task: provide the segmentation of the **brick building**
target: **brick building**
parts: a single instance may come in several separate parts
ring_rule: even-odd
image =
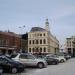
[[[21,46],[21,37],[18,35],[12,32],[4,32],[0,31],[0,53],[5,54],[5,53],[10,54],[14,52],[16,52],[20,50]]]

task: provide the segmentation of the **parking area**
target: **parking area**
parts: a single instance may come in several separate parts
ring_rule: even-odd
[[[72,59],[74,58],[72,58],[68,55],[66,56],[54,54],[49,54],[43,57],[44,58],[38,57],[40,58],[35,57],[33,54],[29,53],[19,53],[16,55],[17,56],[13,58],[9,56],[3,55],[0,56],[0,65],[1,69],[0,70],[3,70],[3,74],[1,75],[33,75],[34,74],[35,75],[39,72],[48,70],[49,72],[49,70],[52,71],[57,70],[57,68],[59,72],[60,68],[64,66],[65,68],[66,64],[68,64]],[[33,67],[30,67],[31,66]]]
[[[75,65],[75,58],[73,58],[69,60],[64,63],[60,63],[57,65],[48,65],[47,68],[40,69],[36,68],[32,67],[34,68],[30,67],[32,68],[26,68],[24,72],[23,73],[11,74],[6,73],[8,74],[2,74],[5,75],[39,75],[37,74],[42,75],[58,75],[56,74],[61,75],[59,74],[64,75],[68,75],[69,74],[70,75],[74,75],[74,74],[71,74],[71,69],[72,71],[72,73],[74,73],[74,70],[73,70],[75,66],[74,63]],[[70,71],[70,74],[69,73]],[[66,74],[65,74],[65,73],[66,73]]]

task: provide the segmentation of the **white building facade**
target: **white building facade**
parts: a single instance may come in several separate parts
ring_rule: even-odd
[[[75,36],[73,36],[69,38],[66,38],[66,49],[67,53],[75,57]]]
[[[35,54],[37,54],[41,53],[42,54],[55,53],[59,52],[59,42],[56,37],[54,37],[51,33],[49,29],[49,24],[48,19],[46,19],[45,26],[45,28],[35,27],[34,26],[28,34],[28,52]]]

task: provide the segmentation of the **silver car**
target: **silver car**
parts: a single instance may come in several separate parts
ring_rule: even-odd
[[[59,62],[63,63],[64,62],[67,60],[63,57],[65,56],[61,56],[52,54],[49,54],[47,55],[46,56],[59,60]]]
[[[15,58],[12,58],[13,60],[18,61],[26,65],[27,66],[36,66],[40,68],[48,67],[47,66],[47,62],[43,59],[37,59],[34,55],[27,53],[22,53],[18,54]]]

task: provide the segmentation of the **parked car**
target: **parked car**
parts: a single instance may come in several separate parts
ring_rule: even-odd
[[[62,52],[57,55],[61,56],[65,56],[63,57],[67,60],[71,58],[72,57],[68,54],[66,53],[62,53]]]
[[[50,56],[52,58],[59,60],[59,62],[63,63],[64,62],[67,60],[63,57],[65,56],[61,56],[52,54],[48,55],[50,54],[46,55],[46,56]]]
[[[26,65],[27,66],[36,66],[40,68],[48,67],[47,66],[47,62],[43,59],[38,59],[33,55],[29,53],[20,53],[14,58],[12,58],[13,60],[18,61]]]
[[[68,54],[64,54],[64,56],[66,59],[67,60],[71,58],[72,57]]]
[[[0,56],[0,65],[2,68],[4,73],[5,72],[10,72],[15,73],[24,71],[24,67],[25,68],[23,64],[21,63],[8,58],[9,57],[4,56]]]
[[[59,63],[59,60],[51,57],[50,56],[46,56],[44,59],[47,61],[48,65],[52,65],[50,64],[55,65]]]

